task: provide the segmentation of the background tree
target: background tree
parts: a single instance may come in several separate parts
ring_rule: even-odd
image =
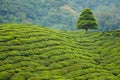
[[[97,20],[99,23],[99,27],[100,25],[99,30],[100,31],[109,31],[113,30],[120,29],[119,27],[120,23],[120,15],[119,17],[120,13],[118,9],[117,11],[118,7],[117,9],[116,5],[104,6],[102,5],[98,7],[95,12],[96,19],[99,19]]]
[[[77,22],[77,28],[80,29],[85,29],[87,31],[89,29],[97,29],[98,27],[97,21],[96,20],[93,15],[92,10],[91,12],[90,8],[85,8],[87,9],[84,9],[82,13],[81,13]]]

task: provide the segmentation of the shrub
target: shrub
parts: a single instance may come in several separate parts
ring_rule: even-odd
[[[11,74],[10,73],[3,71],[5,72],[0,72],[0,80],[9,80],[11,76]]]
[[[16,74],[12,76],[10,80],[26,80],[24,77],[19,74]]]

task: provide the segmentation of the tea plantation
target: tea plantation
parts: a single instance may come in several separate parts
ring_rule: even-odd
[[[33,25],[13,24],[1,24],[0,27],[0,80],[120,80],[120,32],[119,30],[115,31],[105,32],[97,32],[87,31],[89,32],[81,31],[62,31],[52,30],[38,26]]]

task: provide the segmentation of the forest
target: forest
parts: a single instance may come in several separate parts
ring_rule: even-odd
[[[76,28],[76,22],[79,15],[83,9],[87,7],[91,8],[94,13],[95,17],[96,17],[100,27],[99,26],[98,31],[108,31],[113,30],[120,29],[120,13],[119,9],[120,9],[119,3],[120,1],[118,0],[81,0],[44,0],[23,0],[25,1],[17,0],[0,0],[0,23],[16,23],[33,24],[40,25],[51,28],[55,29],[66,30],[75,30]]]

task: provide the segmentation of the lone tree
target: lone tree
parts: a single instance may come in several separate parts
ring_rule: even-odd
[[[98,25],[96,19],[95,19],[93,14],[91,10],[89,9],[91,8],[87,8],[85,9],[84,9],[80,15],[76,25],[77,25],[77,29],[86,29],[84,30],[88,31],[88,29],[97,29],[98,27]]]

